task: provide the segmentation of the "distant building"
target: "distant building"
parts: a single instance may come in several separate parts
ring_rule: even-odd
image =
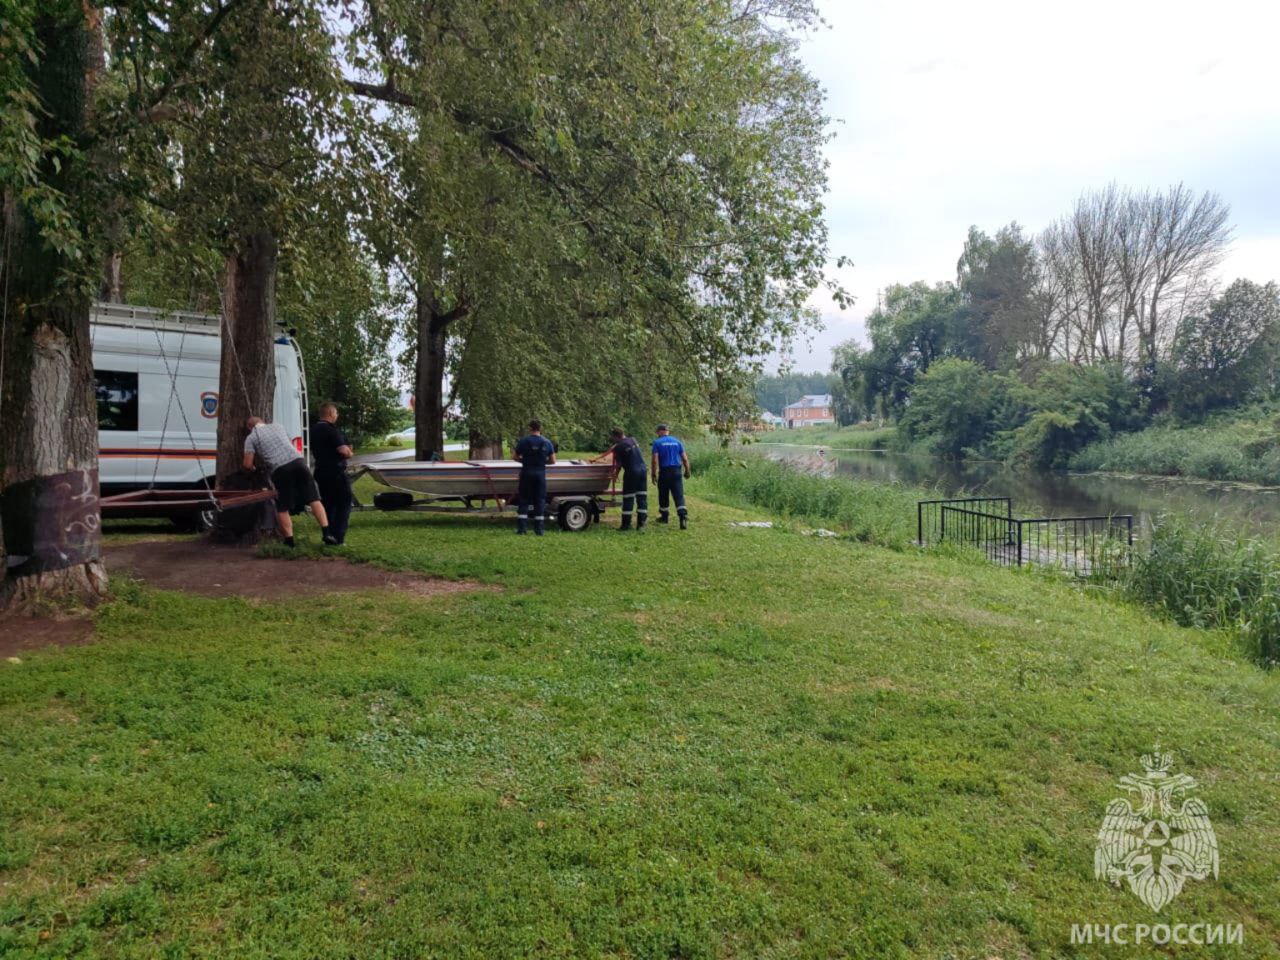
[[[784,408],[782,419],[788,429],[800,427],[835,423],[833,400],[831,394],[823,395],[806,395]]]
[[[783,418],[776,415],[769,411],[763,411],[760,415],[759,419],[765,429],[776,429],[781,427],[785,424]]]

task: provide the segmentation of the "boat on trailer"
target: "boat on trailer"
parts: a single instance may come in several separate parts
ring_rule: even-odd
[[[353,481],[366,474],[396,492],[377,494],[372,509],[481,513],[494,513],[517,507],[520,463],[513,460],[422,461],[380,460],[353,463],[348,473]],[[583,460],[568,460],[546,466],[547,498],[551,509],[564,530],[581,530],[598,521],[608,503],[613,470],[611,463],[594,463]],[[358,501],[357,509],[370,509]]]

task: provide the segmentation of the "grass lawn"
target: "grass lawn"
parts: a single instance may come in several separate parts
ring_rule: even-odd
[[[426,599],[376,592],[270,605],[129,588],[98,614],[99,643],[0,662],[0,951],[4,956],[467,957],[1042,957],[1099,955],[1068,943],[1072,923],[1244,923],[1244,948],[1177,948],[1177,956],[1280,956],[1280,678],[1245,663],[1221,635],[1173,627],[1139,610],[1033,575],[775,529],[730,528],[728,521],[763,515],[706,500],[695,478],[692,528],[619,534],[615,516],[588,533],[515,538],[510,522],[407,515],[357,515],[344,552],[359,560],[484,581],[500,589]],[[1092,878],[1094,838],[1116,784],[1158,740],[1201,785],[1222,850],[1219,879],[1193,882],[1157,917],[1132,894]]]

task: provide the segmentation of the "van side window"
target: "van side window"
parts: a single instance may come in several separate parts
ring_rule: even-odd
[[[138,373],[129,372],[94,370],[98,430],[123,431],[136,431],[138,427]]]

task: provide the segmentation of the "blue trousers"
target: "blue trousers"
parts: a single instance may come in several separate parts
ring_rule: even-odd
[[[677,512],[682,517],[687,514],[683,486],[683,466],[660,467],[658,482],[660,517],[664,523],[669,517],[669,500],[674,499]]]
[[[636,529],[642,528],[647,523],[647,472],[643,471],[625,471],[623,475],[623,492],[621,513],[622,529],[630,528],[633,508],[636,514]]]
[[[521,534],[526,532],[528,520],[532,520],[535,534],[539,536],[543,535],[545,523],[546,483],[545,471],[522,471],[519,478],[517,532]]]

